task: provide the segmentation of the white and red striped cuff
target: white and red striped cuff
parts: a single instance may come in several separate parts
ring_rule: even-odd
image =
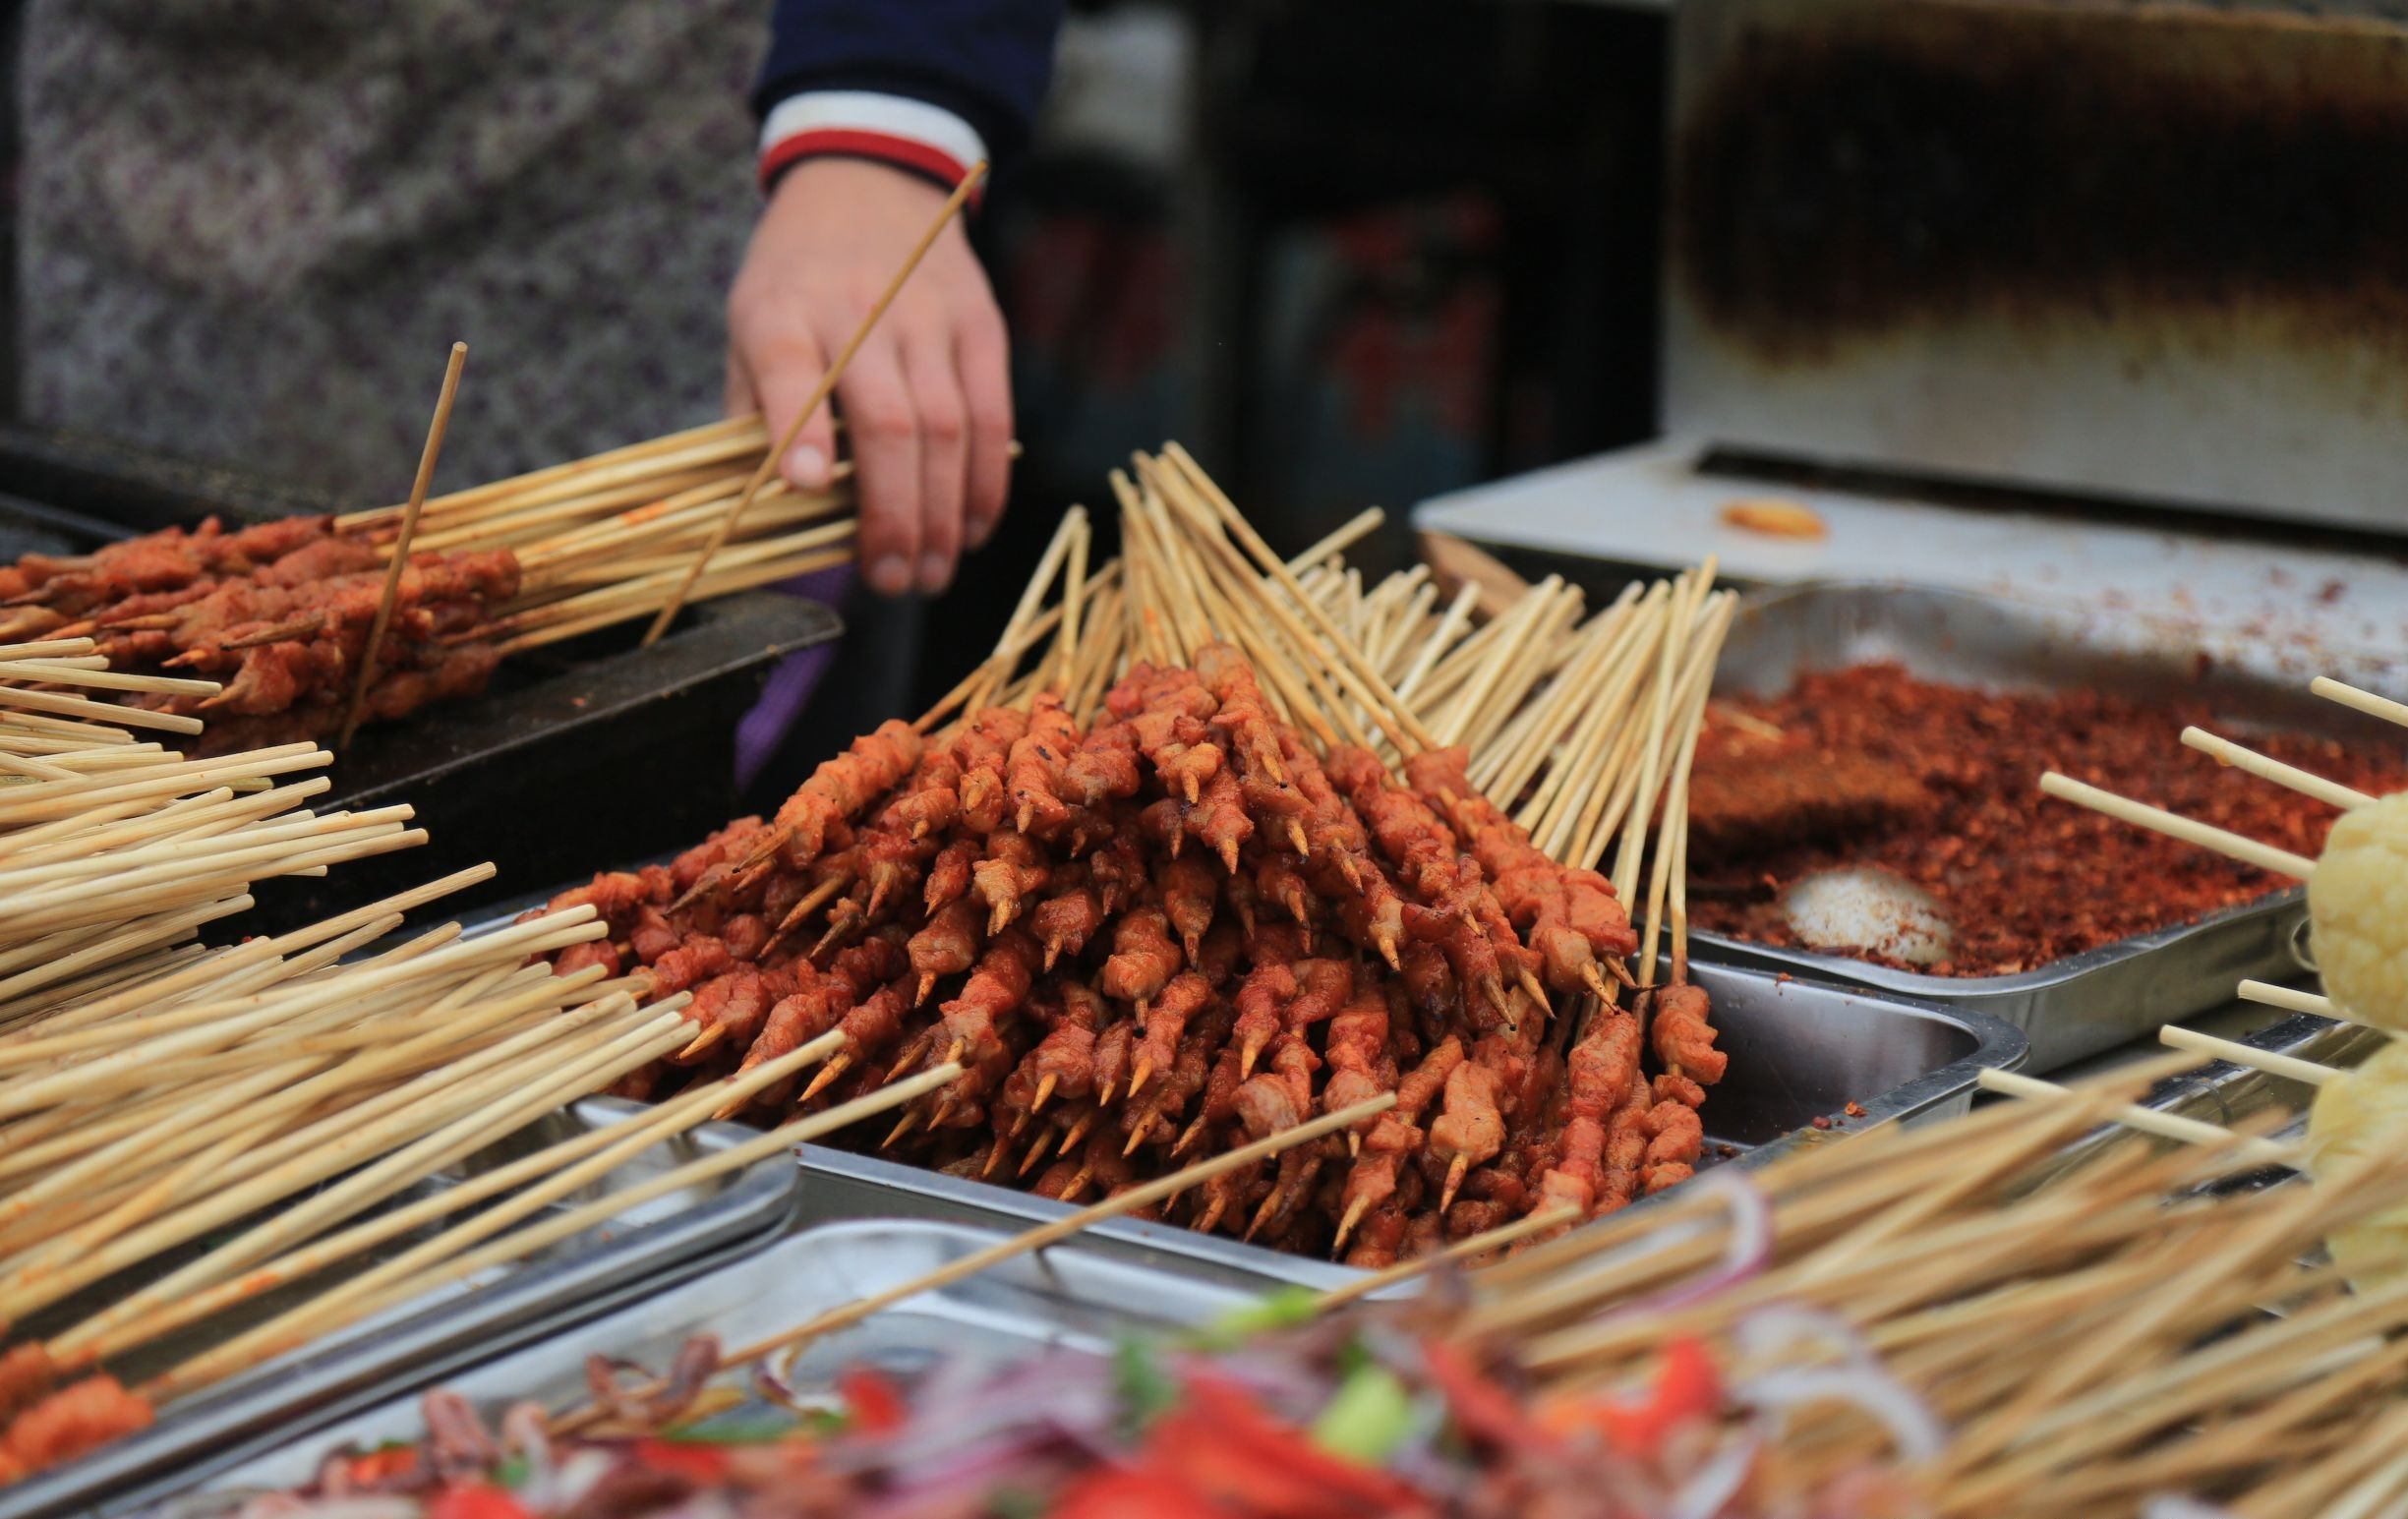
[[[804,92],[787,98],[769,111],[762,128],[759,172],[765,188],[788,166],[809,156],[836,154],[872,157],[927,174],[953,187],[988,154],[982,138],[969,122],[949,110],[908,97],[874,91],[825,90]]]

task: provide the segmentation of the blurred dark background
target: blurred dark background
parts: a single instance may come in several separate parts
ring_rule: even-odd
[[[1007,535],[955,599],[976,626],[999,625],[1062,504],[1109,500],[1104,475],[1134,448],[1180,438],[1279,545],[1300,546],[1371,503],[1391,509],[1387,533],[1360,555],[1368,571],[1395,567],[1410,554],[1403,511],[1435,493],[1651,437],[1656,425],[1657,251],[1668,32],[1663,10],[1577,3],[1444,3],[1440,0],[1247,0],[1220,4],[1095,4],[1075,7],[1038,150],[998,187],[988,252],[1014,334],[1024,460]]]

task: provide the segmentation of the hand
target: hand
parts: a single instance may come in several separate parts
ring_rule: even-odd
[[[958,217],[945,228],[848,367],[834,397],[850,432],[859,497],[858,557],[873,588],[886,595],[944,590],[964,547],[977,548],[990,536],[1005,504],[1013,426],[1005,326],[990,287]],[[870,161],[821,157],[799,163],[784,175],[759,221],[730,295],[728,403],[732,415],[760,409],[775,439],[786,429],[944,204],[945,192],[904,171]],[[825,489],[835,455],[831,414],[822,406],[781,463],[783,477],[799,490]]]

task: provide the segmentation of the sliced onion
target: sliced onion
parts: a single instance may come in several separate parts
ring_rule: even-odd
[[[1768,1357],[1802,1342],[1820,1342],[1849,1364],[1878,1369],[1881,1363],[1873,1345],[1854,1326],[1833,1313],[1796,1304],[1772,1304],[1748,1313],[1734,1327],[1734,1337],[1742,1354],[1751,1358]]]
[[[1774,1246],[1773,1210],[1761,1190],[1737,1172],[1720,1167],[1686,1184],[1691,1195],[1710,1194],[1726,1201],[1729,1211],[1728,1242],[1724,1256],[1712,1268],[1659,1294],[1620,1306],[1605,1315],[1609,1319],[1660,1315],[1706,1301],[1762,1271],[1771,1261]]]
[[[788,1373],[775,1365],[779,1358],[772,1356],[755,1363],[752,1372],[752,1381],[755,1391],[766,1401],[795,1414],[836,1413],[842,1410],[842,1400],[832,1393],[806,1394],[799,1392],[788,1378]]]
[[[607,1477],[620,1458],[616,1451],[602,1448],[580,1448],[568,1454],[553,1472],[549,1491],[543,1504],[539,1505],[530,1498],[526,1507],[560,1511],[573,1505]]]
[[[1822,1401],[1855,1405],[1890,1432],[1893,1444],[1904,1459],[1916,1462],[1936,1459],[1946,1445],[1944,1425],[1921,1400],[1878,1367],[1850,1366],[1843,1368],[1794,1369],[1771,1372],[1737,1384],[1733,1391],[1752,1406],[1778,1412]]]
[[[1829,1313],[1792,1304],[1779,1304],[1757,1310],[1741,1319],[1733,1332],[1740,1348],[1750,1359],[1761,1359],[1801,1344],[1825,1346],[1841,1365],[1791,1368],[1766,1373],[1734,1387],[1734,1392],[1760,1407],[1776,1411],[1802,1402],[1829,1399],[1856,1404],[1889,1430],[1901,1454],[1916,1460],[1934,1458],[1946,1441],[1945,1425],[1918,1396],[1893,1377],[1870,1343],[1851,1324]]]
[[[860,1458],[883,1468],[910,1469],[925,1463],[943,1463],[957,1448],[1015,1432],[1044,1431],[1102,1438],[1117,1421],[1118,1399],[1109,1384],[1107,1366],[1091,1356],[1057,1353],[1027,1363],[980,1382],[973,1375],[926,1383],[913,1399],[909,1421],[903,1428],[879,1438]]]
[[[855,1519],[897,1519],[922,1510],[936,1500],[993,1491],[1009,1475],[1052,1451],[1055,1442],[1043,1434],[990,1440],[981,1446],[946,1450],[943,1461],[927,1460],[915,1468],[889,1468],[890,1484],[883,1495],[855,1510]]]
[[[423,1507],[416,1499],[394,1496],[333,1498],[314,1501],[293,1512],[309,1519],[419,1519]]]
[[[1663,1510],[1664,1519],[1716,1519],[1735,1497],[1752,1473],[1765,1441],[1760,1431],[1750,1430],[1729,1439],[1672,1494]]]
[[[550,1484],[556,1466],[554,1449],[547,1427],[547,1414],[543,1405],[531,1401],[514,1404],[504,1411],[499,1428],[503,1450],[515,1453],[525,1464],[526,1476],[517,1486],[520,1492],[533,1493],[544,1491]],[[544,1504],[531,1505],[540,1509]]]

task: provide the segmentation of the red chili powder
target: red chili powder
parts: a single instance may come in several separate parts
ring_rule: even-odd
[[[1778,897],[1797,877],[1839,866],[1881,866],[1933,896],[1955,928],[1950,960],[1921,969],[1953,977],[2013,973],[2253,900],[2289,882],[2042,794],[2037,780],[2048,769],[2313,857],[2320,852],[2333,810],[2182,746],[2181,730],[2195,724],[2237,737],[2263,753],[2371,793],[2408,789],[2408,756],[2379,723],[2350,744],[2303,734],[2240,734],[2200,702],[2143,702],[2095,693],[2000,694],[1917,680],[1896,664],[1869,664],[1805,676],[1780,698],[1741,698],[1726,705],[1776,730],[1712,717],[1699,744],[1691,786],[1690,913],[1696,927],[1767,944],[1795,946]]]

